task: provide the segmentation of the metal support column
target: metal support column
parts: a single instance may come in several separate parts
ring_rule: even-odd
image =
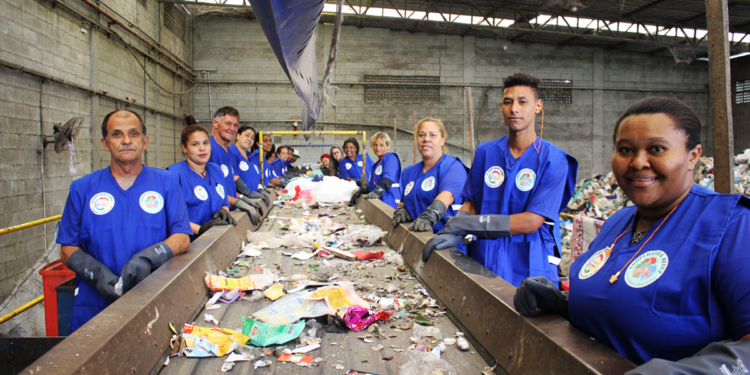
[[[713,129],[713,140],[715,191],[722,193],[734,193],[734,150],[731,99],[730,83],[731,77],[729,60],[728,11],[728,0],[706,0],[706,14],[708,30],[710,97],[711,124]]]

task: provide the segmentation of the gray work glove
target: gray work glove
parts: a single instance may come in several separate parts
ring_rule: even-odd
[[[121,274],[120,280],[122,284],[122,294],[127,292],[174,256],[172,249],[164,242],[159,242],[144,249],[134,255],[131,259],[124,267]]]
[[[213,216],[213,219],[219,219],[227,223],[227,225],[231,225],[236,226],[237,224],[236,220],[233,218],[229,212],[223,209],[219,209]]]
[[[365,197],[365,199],[379,199],[384,195],[385,191],[384,189],[379,186],[377,186],[374,190],[368,193]]]
[[[235,183],[236,191],[241,194],[245,195],[249,195],[252,191],[244,182],[241,178],[235,179]]]
[[[750,360],[750,340],[728,341],[714,342],[708,345],[691,357],[685,358],[675,362],[662,359],[655,358],[636,368],[625,373],[625,375],[675,374],[691,375],[706,374],[731,374],[743,372]],[[737,371],[741,364],[741,368]],[[726,369],[726,372],[721,369]]]
[[[260,190],[256,192],[250,192],[252,193],[245,195],[251,198],[256,199],[260,199],[264,201],[265,205],[270,207],[271,203],[270,199],[270,195],[264,190]]]
[[[436,200],[431,203],[409,227],[410,231],[420,232],[431,231],[433,227],[437,224],[447,211],[447,208],[444,203],[438,200]]]
[[[226,225],[230,225],[229,223],[224,220],[218,218],[214,218],[214,219],[207,222],[202,225],[201,226],[197,235],[197,236],[201,236],[203,234],[208,230],[214,226],[221,225],[221,226]]]
[[[537,315],[537,307],[542,311],[552,312],[568,319],[568,297],[566,293],[561,291],[549,280],[541,276],[526,278],[517,289],[514,299],[514,308],[522,315],[532,317]]]
[[[249,198],[251,197],[246,196],[242,196],[240,199],[257,210],[258,212],[262,212],[262,207],[259,201]]]
[[[122,295],[122,291],[117,292],[115,287],[119,279],[110,269],[87,253],[82,250],[76,250],[69,258],[67,262],[67,267],[73,271],[80,278],[93,287],[110,303],[114,302]]]
[[[423,262],[427,262],[433,250],[439,250],[455,246],[461,243],[465,235],[449,233],[444,233],[441,231],[426,243],[423,249],[422,258]],[[446,228],[450,222],[461,216],[473,216],[465,211],[458,211],[455,217],[449,219]]]
[[[401,223],[410,222],[413,220],[410,215],[405,206],[404,204],[398,206],[394,213],[393,220],[393,227],[396,228]]]
[[[260,216],[257,210],[240,199],[235,202],[235,207],[247,213],[253,225],[258,225],[260,222]]]

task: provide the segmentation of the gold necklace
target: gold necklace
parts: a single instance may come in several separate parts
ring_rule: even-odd
[[[616,282],[619,276],[631,262],[640,252],[661,227],[668,219],[670,215],[674,212],[679,205],[679,204],[673,208],[665,218],[659,225],[652,234],[643,244],[639,249],[623,267],[622,269],[615,274],[611,276],[609,282],[612,283]],[[611,254],[614,247],[618,239],[628,231],[632,225],[631,223],[626,230],[616,238],[614,242],[611,246],[606,249],[606,252],[608,256]]]

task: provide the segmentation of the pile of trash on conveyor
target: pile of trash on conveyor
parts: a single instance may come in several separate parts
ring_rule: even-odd
[[[249,232],[239,254],[231,266],[215,273],[206,273],[204,281],[213,294],[206,304],[207,313],[198,318],[204,321],[185,324],[179,331],[172,326],[171,356],[202,357],[226,357],[221,371],[230,371],[238,361],[252,361],[256,369],[272,365],[276,362],[287,362],[306,367],[329,366],[338,370],[345,370],[344,362],[336,358],[323,358],[314,354],[323,344],[321,334],[325,332],[362,332],[358,337],[387,362],[397,354],[403,356],[399,374],[457,374],[452,366],[439,357],[446,350],[470,350],[469,343],[459,331],[452,337],[443,337],[435,323],[447,313],[405,267],[400,251],[371,251],[370,247],[383,245],[382,238],[387,232],[366,222],[360,210],[341,203],[309,203],[319,196],[315,188],[296,190],[314,192],[301,199],[282,198],[279,216],[268,216],[282,232]],[[257,301],[266,298],[274,302],[258,311],[248,311],[241,327],[224,327],[210,312],[221,308],[226,304]],[[293,275],[286,275],[279,264],[267,264],[264,260],[271,250],[299,261],[294,266],[302,266],[304,271]],[[382,345],[392,338],[409,334],[411,346]],[[350,225],[337,224],[337,217],[352,217],[362,220]],[[386,277],[376,277],[372,271],[377,267],[390,267]],[[325,208],[325,213],[314,214],[307,210]],[[298,218],[290,217],[293,211],[308,215]],[[301,183],[291,186],[308,186]]]

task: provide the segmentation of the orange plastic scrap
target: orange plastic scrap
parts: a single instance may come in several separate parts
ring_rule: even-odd
[[[210,274],[207,273],[204,279],[207,286],[211,291],[230,291],[236,289],[240,291],[247,291],[256,289],[254,284],[249,275],[241,278],[228,278]]]

